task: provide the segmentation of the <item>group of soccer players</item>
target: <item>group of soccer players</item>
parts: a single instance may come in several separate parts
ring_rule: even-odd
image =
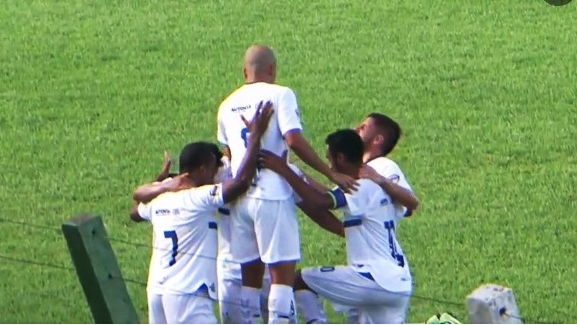
[[[412,280],[408,262],[396,237],[398,222],[415,211],[419,202],[397,164],[386,157],[394,148],[401,135],[398,123],[383,114],[372,113],[355,129],[341,129],[326,136],[328,165],[323,161],[305,138],[296,96],[290,88],[275,84],[276,62],[274,52],[265,45],[253,45],[246,51],[244,65],[245,84],[228,96],[219,107],[217,137],[224,149],[211,142],[200,141],[187,144],[179,155],[179,174],[171,175],[169,158],[156,182],[139,186],[134,192],[135,205],[130,214],[133,221],[151,221],[153,230],[153,251],[150,265],[147,290],[150,323],[217,323],[213,300],[219,300],[220,320],[224,323],[296,323],[298,313],[305,323],[328,323],[320,298],[329,300],[337,311],[345,312],[350,323],[404,323],[412,290]],[[322,228],[346,239],[347,263],[342,266],[295,269],[301,258],[297,207]],[[296,154],[303,162],[323,175],[336,186],[330,190],[289,162],[289,152]],[[345,220],[340,220],[332,213],[341,210]]]

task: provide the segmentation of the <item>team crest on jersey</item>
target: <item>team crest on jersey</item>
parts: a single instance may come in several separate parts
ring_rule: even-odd
[[[380,205],[385,205],[389,204],[389,200],[386,198],[385,198],[380,201]]]
[[[400,179],[400,176],[395,174],[393,176],[392,174],[389,178],[388,176],[388,180],[389,180],[395,183],[398,183]]]

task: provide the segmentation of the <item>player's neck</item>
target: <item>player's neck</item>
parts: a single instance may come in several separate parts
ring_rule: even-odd
[[[349,176],[355,179],[359,179],[359,174],[361,166],[349,165],[347,166],[342,166],[342,167],[340,171],[341,173]]]
[[[264,83],[270,83],[270,84],[274,83],[274,80],[271,80],[271,78],[267,76],[255,75],[250,75],[245,78],[245,84]]]
[[[193,188],[198,187],[203,185],[196,177],[192,176],[191,176],[187,178],[186,178],[184,187],[189,188]]]
[[[365,152],[363,155],[363,163],[367,163],[372,160],[377,158],[383,156],[379,150],[374,149],[370,149],[366,151]]]

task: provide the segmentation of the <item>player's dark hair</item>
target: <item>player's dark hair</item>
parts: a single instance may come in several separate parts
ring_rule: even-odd
[[[401,128],[398,123],[391,118],[383,114],[374,112],[367,116],[367,118],[371,118],[376,126],[378,131],[384,136],[385,140],[381,148],[383,157],[387,155],[394,150],[401,136],[402,132]]]
[[[207,142],[200,141],[187,144],[182,150],[180,154],[179,161],[179,171],[180,173],[192,171],[204,165],[208,164],[212,160],[215,155],[213,146],[214,144]]]
[[[355,164],[362,164],[364,148],[362,140],[358,133],[354,130],[350,129],[342,129],[328,135],[325,142],[328,146],[329,153],[334,157],[339,153],[343,154],[348,162]]]
[[[211,148],[211,152],[213,153],[216,158],[216,163],[218,168],[219,167],[223,166],[222,157],[223,159],[223,153],[220,149],[219,146],[213,143],[208,143],[209,147]]]

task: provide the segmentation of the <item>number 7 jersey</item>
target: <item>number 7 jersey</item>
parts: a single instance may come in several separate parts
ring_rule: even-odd
[[[346,194],[337,188],[332,191],[336,198],[337,206],[344,212],[344,219],[343,223],[346,240],[348,265],[356,269],[360,272],[370,272],[375,281],[383,288],[392,292],[404,292],[412,290],[412,281],[407,259],[396,237],[396,224],[403,218],[398,213],[389,195],[384,192],[380,186],[368,179],[360,179],[358,190],[350,194]]]
[[[153,251],[150,263],[147,292],[154,294],[170,294],[175,295],[194,294],[202,287],[206,288],[211,298],[217,299],[216,284],[216,261],[218,245],[217,224],[214,214],[219,206],[223,206],[222,187],[218,184],[198,187],[176,192],[169,192],[162,194],[147,204],[140,203],[137,210],[142,218],[151,222],[153,230]]]

